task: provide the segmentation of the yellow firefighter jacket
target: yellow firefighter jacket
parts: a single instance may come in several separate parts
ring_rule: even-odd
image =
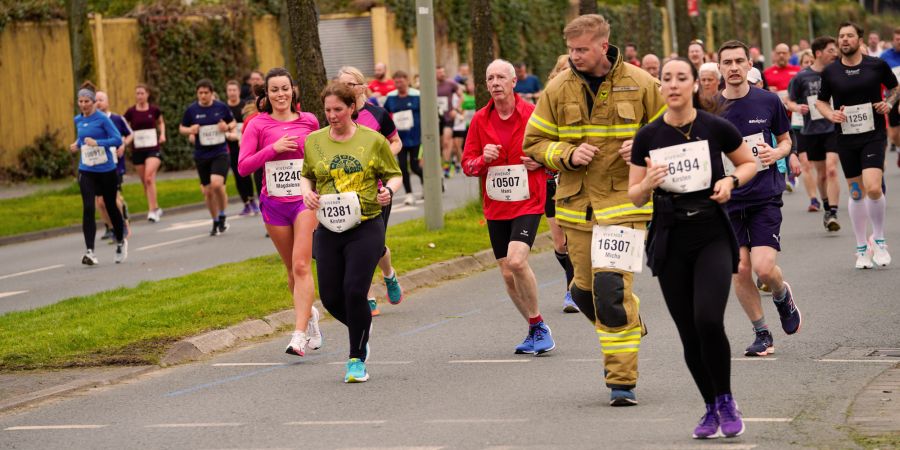
[[[637,208],[627,197],[629,168],[618,152],[624,140],[633,139],[639,128],[661,116],[666,107],[659,89],[659,81],[641,69],[623,61],[617,48],[610,45],[607,55],[613,66],[594,96],[586,79],[570,64],[570,69],[562,72],[547,84],[528,123],[524,144],[525,153],[548,168],[561,172],[556,193],[556,218],[560,226],[590,230],[595,222],[604,225],[649,221],[652,210],[652,202]],[[581,143],[591,144],[600,150],[589,165],[577,167],[571,164],[571,155]],[[586,94],[593,98],[593,108],[589,110]]]

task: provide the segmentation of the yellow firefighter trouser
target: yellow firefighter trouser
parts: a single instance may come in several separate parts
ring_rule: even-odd
[[[638,353],[642,335],[646,334],[639,316],[639,298],[632,292],[633,273],[614,269],[593,269],[591,262],[591,244],[592,232],[573,228],[564,228],[567,240],[569,256],[574,267],[575,276],[573,282],[577,290],[592,294],[594,309],[595,326],[604,358],[605,378],[607,386],[628,389],[635,387],[638,377]],[[638,229],[647,229],[644,222],[620,224]]]

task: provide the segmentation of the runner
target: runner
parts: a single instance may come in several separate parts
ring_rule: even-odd
[[[716,63],[703,63],[698,71],[699,75],[699,98],[704,109],[711,109],[714,103],[719,94],[719,87],[721,80],[721,76]]]
[[[597,330],[604,359],[606,385],[611,389],[610,405],[625,406],[638,404],[634,392],[637,381],[638,349],[645,330],[639,315],[639,300],[633,291],[633,269],[592,264],[593,230],[625,229],[639,243],[652,209],[649,205],[638,208],[627,197],[627,176],[632,138],[640,126],[660,116],[665,108],[658,81],[641,69],[622,61],[619,49],[609,44],[610,25],[602,15],[579,16],[565,27],[564,34],[570,56],[570,71],[562,73],[548,83],[529,122],[525,142],[525,154],[549,168],[560,171],[560,177],[556,197],[556,218],[565,231],[575,276],[570,288],[573,300]]]
[[[698,39],[694,39],[689,43],[688,50],[688,58],[694,67],[698,70],[706,60],[706,56],[705,46],[703,41]]]
[[[410,87],[408,73],[398,69],[392,76],[397,90],[389,92],[384,105],[386,110],[393,114],[392,118],[398,130],[398,134],[403,145],[397,156],[402,176],[403,184],[406,196],[403,204],[412,206],[415,202],[411,183],[410,170],[420,178],[420,186],[423,186],[423,172],[418,156],[421,143],[420,96],[419,91]]]
[[[800,52],[798,62],[801,70],[790,82],[788,88],[788,96],[784,101],[786,106],[791,113],[792,142],[795,142],[800,162],[803,185],[810,200],[807,210],[809,212],[818,212],[822,207],[817,198],[817,182],[818,178],[815,166],[809,159],[806,144],[800,136],[804,125],[808,122],[802,113],[795,110],[799,105],[789,96],[791,92],[799,74],[813,63],[815,59],[811,50],[807,49]],[[823,201],[827,200],[824,188],[822,192]]]
[[[801,162],[808,161],[814,168],[818,190],[822,198],[824,210],[823,225],[828,231],[835,232],[841,229],[837,217],[840,189],[837,172],[838,160],[836,137],[833,124],[822,116],[815,107],[816,98],[820,90],[822,71],[837,58],[837,49],[834,38],[823,36],[815,39],[812,44],[812,50],[814,57],[812,64],[796,75],[790,87],[788,107],[797,114],[802,114],[804,118],[804,126],[798,134],[798,147],[801,152]],[[804,174],[810,174],[814,172],[810,170]]]
[[[357,97],[355,122],[380,133],[389,141],[391,152],[396,156],[402,148],[402,143],[395,125],[388,112],[383,108],[366,102],[364,76],[357,68],[346,66],[338,70],[338,81],[351,88]],[[389,301],[393,306],[399,304],[403,300],[402,290],[391,262],[390,249],[385,245],[377,266],[381,269]],[[374,294],[370,286],[367,298],[372,315],[376,316],[380,314]],[[388,224],[392,206],[389,204],[382,207],[382,217],[385,229]]]
[[[900,27],[893,29],[893,37],[891,43],[891,47],[881,53],[880,58],[887,62],[896,77],[900,80]],[[896,151],[897,145],[900,145],[900,112],[893,110],[888,115],[889,121],[888,136],[890,143],[890,147],[891,151]],[[900,154],[898,154],[897,166],[900,167]]]
[[[371,283],[371,276],[384,249],[385,225],[381,218],[381,208],[391,202],[394,192],[402,183],[400,171],[387,140],[380,134],[353,121],[358,93],[339,82],[328,85],[322,94],[329,126],[308,135],[305,145],[305,162],[302,170],[301,189],[306,207],[316,211],[320,223],[314,235],[319,293],[325,307],[331,315],[348,327],[350,348],[344,381],[348,383],[367,381],[369,377],[365,364],[370,354],[368,347],[372,318],[366,299],[366,293]],[[379,179],[384,185],[378,188]]]
[[[374,76],[367,86],[369,94],[377,99],[379,107],[383,105],[385,99],[389,92],[393,91],[395,88],[394,82],[391,78],[387,78],[387,69],[384,63],[379,62],[374,65]]]
[[[475,90],[474,79],[470,79],[463,83],[464,88],[463,95],[456,105],[456,114],[454,118],[453,129],[453,136],[454,154],[462,155],[469,126],[476,111]]]
[[[236,130],[236,123],[229,107],[225,104],[213,98],[213,83],[207,79],[202,79],[196,84],[197,101],[189,105],[183,116],[179,129],[180,133],[187,136],[195,147],[194,158],[206,204],[213,221],[210,237],[224,233],[228,228],[226,221],[225,209],[227,204],[227,194],[225,184],[230,162],[225,133]]]
[[[135,89],[136,104],[128,109],[124,115],[124,117],[135,134],[132,140],[133,147],[131,157],[136,172],[142,182],[148,205],[148,212],[147,217],[150,222],[158,222],[163,215],[163,211],[159,206],[157,199],[156,177],[161,164],[162,156],[161,147],[166,141],[166,126],[161,110],[155,105],[149,103],[150,90],[145,84],[138,84]]]
[[[539,355],[553,350],[555,346],[551,331],[542,318],[538,305],[538,291],[535,276],[528,262],[528,256],[535,239],[543,210],[546,196],[546,173],[543,167],[522,152],[522,143],[526,126],[534,106],[514,92],[516,72],[512,64],[498,58],[488,65],[486,72],[486,83],[492,97],[486,106],[478,110],[473,118],[463,156],[463,170],[466,175],[480,178],[483,195],[483,207],[494,255],[497,260],[510,299],[528,324],[528,332],[524,341],[515,348],[515,353]]]
[[[782,44],[775,45],[773,56],[773,65],[767,68],[763,73],[763,77],[769,90],[775,92],[779,97],[787,109],[788,89],[791,80],[800,71],[799,67],[789,65],[790,49],[787,44]],[[796,185],[796,180],[793,171],[787,171],[787,180],[786,189],[792,193]],[[792,128],[789,128],[789,136],[791,140],[792,149],[792,154],[797,153],[797,140]],[[794,160],[797,156],[790,156],[792,165],[799,165],[799,159]],[[788,118],[791,119],[792,115],[788,112]]]
[[[665,63],[662,75],[662,89],[668,108],[661,121],[657,120],[640,130],[634,139],[629,180],[629,196],[635,205],[644,205],[652,199],[655,208],[647,244],[648,265],[658,279],[666,304],[679,332],[686,363],[706,405],[706,411],[693,433],[694,439],[718,438],[720,428],[725,437],[734,437],[744,433],[743,421],[730,389],[730,345],[724,329],[724,315],[730,292],[731,274],[738,272],[739,249],[723,206],[729,199],[732,190],[748,182],[756,174],[756,165],[749,148],[733,124],[699,109],[700,97],[692,91],[698,84],[698,74],[688,59],[678,58]],[[737,168],[731,176],[724,175],[723,154]],[[682,178],[688,187],[675,183],[674,177]]]
[[[444,177],[449,178],[451,164],[458,165],[458,162],[452,161],[453,152],[452,131],[453,121],[456,113],[453,107],[455,95],[461,97],[462,93],[459,85],[453,81],[447,78],[446,69],[442,66],[436,66],[437,89],[437,99],[439,119],[439,124],[442,154],[442,165]]]
[[[125,148],[133,139],[132,133],[122,116],[109,112],[109,102],[107,94],[102,91],[95,92],[96,104],[96,108],[110,119],[116,127],[122,137],[123,143],[115,149],[115,154],[117,181],[116,206],[122,215],[125,229],[125,239],[130,238],[131,233],[128,215],[128,207],[122,194],[122,187],[123,177],[126,171],[125,160],[124,156]],[[109,239],[111,244],[114,236],[112,229],[112,222],[106,210],[105,204],[102,195],[96,197],[96,207],[99,211],[106,228],[106,231],[100,240],[105,240]]]
[[[649,74],[655,78],[659,78],[660,61],[658,57],[654,54],[645,54],[641,61],[641,68],[648,72]]]
[[[841,127],[836,127],[840,161],[850,192],[848,212],[857,242],[856,269],[870,269],[873,265],[886,266],[892,262],[884,236],[884,227],[886,204],[882,188],[886,141],[885,124],[881,116],[896,108],[900,94],[897,80],[885,61],[860,54],[860,37],[863,32],[861,27],[851,22],[845,22],[840,25],[838,39],[841,58],[826,67],[822,74],[822,85],[818,95],[817,108],[823,116]],[[867,238],[867,221],[872,223],[873,234]],[[882,85],[888,90],[888,98],[882,98]],[[834,108],[827,102],[833,100]]]
[[[124,235],[124,220],[116,205],[117,180],[114,150],[122,145],[122,138],[112,121],[105,114],[97,113],[95,92],[92,85],[85,83],[77,94],[77,104],[81,113],[73,118],[78,138],[69,148],[72,153],[80,152],[78,179],[83,205],[82,227],[86,249],[82,259],[83,265],[95,265],[99,262],[94,252],[96,230],[95,213],[95,197],[99,195],[103,197],[112,224],[117,245],[114,260],[117,264],[123,262],[127,256],[127,241]]]
[[[295,330],[285,352],[303,357],[307,347],[318,349],[323,343],[318,324],[319,313],[313,305],[315,292],[311,268],[313,232],[317,223],[314,212],[305,208],[299,187],[304,154],[304,143],[308,134],[318,129],[318,120],[313,114],[296,111],[297,100],[292,89],[292,78],[285,68],[273,68],[265,76],[266,100],[261,114],[242,132],[238,173],[249,175],[263,167],[267,174],[260,197],[263,220],[267,230],[287,270],[288,286],[292,293],[295,312]]]
[[[243,110],[246,103],[240,99],[240,84],[235,80],[229,80],[226,84],[226,103],[238,125],[233,131],[226,133],[226,141],[228,145],[230,160],[230,165],[238,192],[244,205],[241,216],[256,215],[260,214],[260,209],[254,197],[254,184],[251,173],[244,177],[238,172],[239,157],[243,124]]]
[[[526,63],[520,62],[515,65],[516,75],[516,79],[515,92],[522,98],[531,103],[536,103],[542,89],[543,88],[538,77],[528,72]]]
[[[800,330],[802,316],[794,303],[793,294],[776,261],[780,246],[782,194],[785,189],[784,176],[774,166],[778,160],[785,158],[791,153],[791,142],[788,131],[790,126],[783,103],[775,93],[749,86],[746,74],[751,70],[749,50],[743,42],[733,40],[724,43],[718,52],[721,72],[726,81],[721,100],[724,112],[722,116],[737,127],[754,154],[758,173],[751,181],[733,191],[727,207],[740,249],[740,267],[733,281],[736,295],[754,328],[755,340],[745,351],[745,356],[764,356],[774,353],[773,337],[766,324],[758,288],[753,279],[752,272],[770,289],[785,333],[790,335]],[[769,142],[777,142],[776,147],[769,146]]]

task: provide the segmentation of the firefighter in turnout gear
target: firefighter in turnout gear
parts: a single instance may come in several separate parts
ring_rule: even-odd
[[[565,231],[575,276],[569,291],[582,312],[594,323],[603,353],[606,385],[612,390],[610,404],[614,406],[628,406],[638,404],[633,390],[636,385],[638,354],[641,338],[646,332],[639,316],[639,300],[632,290],[633,270],[640,270],[644,233],[652,212],[652,203],[637,208],[627,196],[631,141],[640,127],[660,117],[666,108],[659,90],[659,81],[637,67],[624,62],[620,51],[609,43],[609,24],[601,15],[583,15],[570,22],[564,30],[569,56],[569,68],[550,81],[540,98],[528,124],[524,145],[526,154],[546,167],[561,172],[556,197],[556,219]],[[599,242],[595,255],[592,264],[592,247]]]

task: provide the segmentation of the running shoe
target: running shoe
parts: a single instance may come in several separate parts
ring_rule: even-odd
[[[515,349],[515,354],[534,354],[534,327],[529,327],[529,331],[528,334],[521,344],[518,345]]]
[[[377,302],[376,298],[368,298],[368,303],[370,308],[371,314],[374,317],[380,315],[380,311],[378,308]]]
[[[632,389],[628,389],[612,388],[610,398],[610,406],[633,406],[638,404],[636,397]]]
[[[304,357],[308,339],[307,334],[302,331],[294,331],[290,342],[286,348],[284,353],[295,355],[300,357]]]
[[[692,437],[695,439],[713,439],[719,437],[719,417],[715,404],[706,404],[706,412],[702,417],[699,423],[695,428]]]
[[[260,210],[259,206],[255,200],[251,199],[250,201],[250,205],[251,211],[253,215],[258,215],[260,214]]]
[[[826,229],[830,232],[835,232],[839,231],[841,227],[839,223],[838,223],[836,211],[826,211],[824,215],[823,223]]]
[[[116,264],[122,263],[127,257],[128,251],[128,243],[127,239],[123,239],[123,241],[118,243],[116,247],[115,257],[114,260]]]
[[[821,206],[818,199],[816,198],[812,198],[808,207],[808,212],[817,212],[820,210]]]
[[[415,201],[413,194],[406,194],[404,201],[404,205],[409,206],[410,206],[414,205]]]
[[[252,214],[252,210],[250,206],[249,202],[244,204],[243,210],[239,213],[239,216],[247,216],[251,214]]]
[[[773,338],[771,334],[768,330],[762,330],[760,331],[756,331],[756,336],[754,342],[745,349],[745,356],[751,357],[762,356],[766,356],[775,353]]]
[[[355,383],[364,382],[369,379],[369,375],[367,372],[365,363],[358,358],[351,358],[346,364],[346,373],[344,379],[344,383]]]
[[[106,227],[106,231],[104,233],[101,237],[101,240],[112,240],[114,236],[114,233],[112,229],[108,227]]]
[[[744,424],[742,420],[742,414],[739,409],[731,394],[724,394],[716,397],[716,407],[719,417],[720,425],[720,429],[725,438],[740,436],[745,430]]]
[[[83,256],[82,260],[82,264],[91,266],[93,265],[97,265],[99,262],[94,253],[92,249],[87,249],[85,254]]]
[[[220,217],[219,215],[218,226],[219,235],[223,233],[229,229],[229,225],[226,222],[226,216],[222,215]]]
[[[536,356],[550,351],[555,349],[555,345],[550,328],[542,321],[532,326],[530,332],[533,337],[533,352]]]
[[[563,310],[566,313],[579,313],[580,311],[579,307],[575,303],[573,300],[570,292],[566,292],[564,297]]]
[[[855,269],[870,269],[874,267],[874,264],[872,258],[872,253],[868,250],[867,246],[863,245],[864,246],[857,246],[857,252],[856,250],[857,259],[855,265]]]
[[[798,308],[796,307],[790,285],[787,282],[783,282],[786,290],[785,299],[780,302],[773,300],[778,311],[782,327],[786,334],[791,335],[799,331],[802,324],[802,317]]]
[[[219,233],[219,227],[218,220],[213,220],[212,228],[210,232],[210,236],[217,236]]]
[[[403,299],[403,292],[396,275],[396,271],[395,270],[391,277],[384,277],[384,280],[390,304],[395,305],[400,304]]]
[[[318,323],[320,318],[320,315],[316,307],[313,306],[311,310],[311,316],[309,320],[306,333],[308,339],[307,343],[309,348],[316,350],[320,349],[323,345],[323,337]]]
[[[796,186],[796,178],[794,177],[792,172],[788,171],[787,177],[786,188],[786,189],[788,193],[792,193],[794,190]]]
[[[160,221],[164,213],[162,208],[157,208],[155,211],[157,221]]]
[[[884,239],[876,240],[870,235],[869,242],[869,246],[872,250],[872,260],[874,264],[883,267],[888,266],[891,262],[891,256],[888,251],[886,242]]]
[[[149,211],[147,214],[147,220],[150,222],[155,223],[159,221],[159,216],[158,216],[156,211]]]

